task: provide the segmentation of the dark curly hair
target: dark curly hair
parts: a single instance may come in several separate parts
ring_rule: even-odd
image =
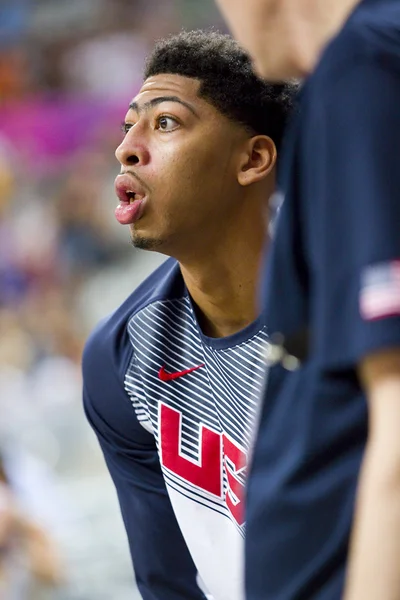
[[[144,78],[164,73],[180,75],[200,80],[199,96],[205,99],[227,117],[249,129],[250,133],[269,135],[279,150],[287,120],[293,106],[297,89],[295,84],[270,84],[258,77],[252,66],[251,59],[238,43],[229,36],[215,31],[193,30],[195,31],[185,31],[158,41],[152,53],[148,58],[145,65]]]

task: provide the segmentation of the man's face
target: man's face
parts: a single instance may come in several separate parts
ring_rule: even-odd
[[[314,67],[324,45],[340,25],[346,14],[346,8],[350,9],[358,2],[356,0],[216,0],[233,34],[252,56],[256,70],[266,79],[279,81],[306,76]]]
[[[224,226],[234,216],[236,200],[241,193],[236,174],[237,158],[241,143],[249,136],[242,127],[230,121],[208,102],[197,95],[200,85],[198,80],[177,75],[163,74],[148,78],[131,104],[125,118],[124,128],[125,134],[123,141],[116,151],[116,156],[121,165],[121,173],[116,179],[116,191],[121,203],[116,211],[117,218],[121,223],[130,225],[133,244],[138,247],[157,250],[177,257],[206,247],[216,239]]]

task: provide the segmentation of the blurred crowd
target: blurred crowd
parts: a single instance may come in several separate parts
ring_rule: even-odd
[[[136,268],[144,277],[143,257],[130,247],[127,232],[115,223],[113,181],[119,168],[113,155],[121,135],[119,126],[129,102],[140,86],[143,63],[155,39],[184,28],[222,26],[212,0],[7,0],[0,0],[0,467],[0,474],[5,473],[0,482],[0,583],[1,587],[2,557],[9,543],[3,542],[1,517],[12,496],[12,504],[22,519],[31,519],[50,529],[49,513],[54,513],[53,522],[59,517],[61,510],[49,511],[49,491],[43,499],[43,471],[48,477],[77,476],[88,451],[80,405],[80,358],[85,339],[97,320],[121,301],[132,288]],[[11,600],[11,592],[0,594],[0,599]],[[32,598],[21,593],[14,598]],[[91,595],[79,596],[91,600]]]

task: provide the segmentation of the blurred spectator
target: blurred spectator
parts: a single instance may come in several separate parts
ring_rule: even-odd
[[[33,598],[29,592],[29,581],[30,577],[37,581],[47,585],[59,585],[62,580],[62,571],[56,547],[42,528],[35,524],[21,512],[10,485],[3,462],[0,456],[0,590],[4,599],[10,600],[17,597],[21,600]]]
[[[12,304],[16,298],[24,293],[25,287],[25,280],[17,265],[17,261],[14,253],[16,244],[11,205],[15,191],[15,175],[12,163],[12,146],[0,137],[0,304]]]
[[[59,225],[60,263],[64,265],[65,270],[64,275],[75,278],[79,276],[85,277],[90,273],[117,260],[120,255],[121,243],[114,238],[114,230],[112,226],[112,210],[108,215],[104,208],[102,193],[106,186],[105,176],[110,177],[109,164],[109,159],[99,152],[93,151],[89,153],[78,153],[70,172],[59,191],[56,206],[57,218]]]
[[[145,37],[138,31],[132,28],[114,30],[100,31],[89,37],[85,37],[67,51],[63,57],[63,68],[68,88],[80,94],[85,94],[109,100],[114,98],[125,101],[132,95],[133,86],[137,84],[148,48]]]
[[[21,100],[26,94],[28,90],[29,74],[29,63],[24,47],[12,46],[0,52],[0,102]]]
[[[14,459],[7,457],[8,479],[0,469],[0,583],[5,549],[23,546],[22,572],[29,561],[33,572],[45,580],[57,580],[57,566],[50,560],[48,539],[30,523],[46,521],[57,540],[66,563],[66,581],[62,587],[35,596],[24,594],[30,600],[123,600],[136,598],[127,545],[117,512],[117,504],[96,445],[82,415],[80,361],[84,341],[94,323],[121,301],[161,259],[154,254],[141,254],[130,247],[128,234],[115,222],[113,180],[119,169],[113,153],[120,140],[120,122],[142,79],[143,62],[155,39],[186,28],[219,24],[213,0],[52,0],[0,0],[0,439]],[[14,596],[0,593],[1,600],[14,600]],[[20,564],[17,560],[17,578],[21,579]]]
[[[32,4],[31,0],[13,0],[11,3],[6,0],[2,0],[0,4],[0,40],[3,45],[11,43],[23,39],[29,26],[29,19],[31,15],[31,10]]]

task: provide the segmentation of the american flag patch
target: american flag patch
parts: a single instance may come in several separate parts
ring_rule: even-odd
[[[359,301],[360,311],[361,317],[365,320],[373,320],[393,316],[400,315],[400,259],[394,261],[374,264],[367,267],[362,274]]]

